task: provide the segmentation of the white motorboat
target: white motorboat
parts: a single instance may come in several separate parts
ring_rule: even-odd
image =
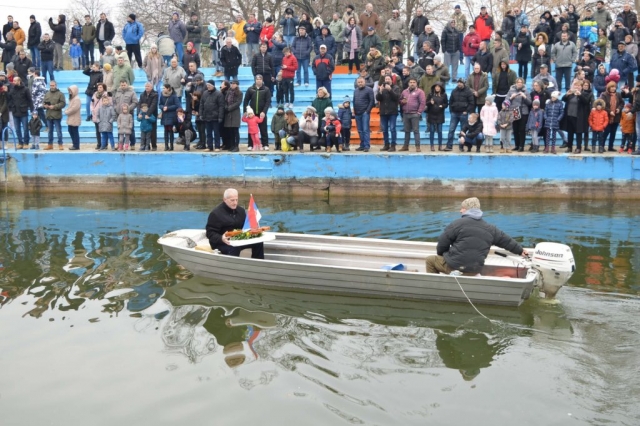
[[[556,243],[538,243],[530,259],[504,254],[496,247],[491,249],[481,274],[476,276],[433,274],[426,272],[425,257],[436,253],[436,243],[430,243],[364,238],[266,232],[260,240],[264,241],[265,260],[248,258],[250,250],[245,250],[240,257],[223,255],[210,248],[204,229],[183,229],[166,234],[158,240],[166,254],[197,276],[239,284],[281,287],[305,290],[316,290],[384,297],[426,299],[517,306],[529,297],[536,286],[547,297],[554,297],[560,288],[569,280],[575,269],[573,254],[568,246]]]

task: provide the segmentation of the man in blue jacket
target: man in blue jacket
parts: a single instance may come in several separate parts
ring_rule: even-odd
[[[617,69],[620,75],[620,80],[618,84],[618,88],[627,83],[629,81],[633,82],[633,74],[637,69],[637,63],[635,58],[626,52],[626,43],[623,41],[619,41],[617,47],[617,51],[612,53],[610,63],[610,70]],[[629,78],[629,73],[632,76]]]
[[[140,41],[144,35],[144,28],[142,24],[136,21],[136,15],[132,13],[127,16],[127,24],[123,27],[122,34],[123,40],[125,41],[127,53],[130,63],[134,54],[139,68],[142,68],[142,60],[140,48]]]
[[[294,39],[291,51],[298,61],[298,69],[296,73],[296,77],[297,81],[295,86],[301,86],[301,81],[302,73],[304,70],[304,80],[305,86],[309,86],[309,75],[308,70],[310,58],[310,54],[312,50],[312,40],[306,33],[305,27],[298,27],[298,36]]]
[[[370,113],[375,104],[375,97],[372,88],[366,86],[364,77],[359,77],[356,82],[357,86],[354,92],[353,101],[353,108],[358,132],[360,140],[360,146],[355,150],[358,151],[369,152],[370,146]]]

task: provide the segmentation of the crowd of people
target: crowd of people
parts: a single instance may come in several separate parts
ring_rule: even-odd
[[[239,151],[241,124],[247,123],[249,150],[269,150],[272,136],[276,150],[350,150],[351,123],[354,118],[359,141],[358,151],[370,151],[370,112],[378,108],[385,151],[408,151],[412,140],[416,151],[421,151],[420,121],[426,120],[430,151],[470,150],[493,152],[494,144],[503,152],[524,152],[528,135],[531,152],[555,153],[558,136],[569,153],[613,151],[619,126],[622,134],[620,152],[640,154],[635,145],[640,126],[640,78],[636,78],[639,62],[640,26],[629,4],[616,16],[599,0],[593,10],[587,7],[579,13],[572,4],[556,14],[546,10],[533,26],[528,15],[518,7],[507,11],[499,27],[484,5],[477,16],[469,20],[458,4],[439,36],[420,7],[408,22],[395,9],[385,22],[369,3],[361,14],[350,4],[326,21],[286,8],[277,21],[270,16],[260,23],[253,12],[246,18],[237,14],[234,24],[209,23],[209,42],[216,77],[225,77],[221,83],[206,79],[201,69],[200,48],[205,34],[196,12],[185,23],[176,11],[143,60],[140,45],[145,29],[132,12],[121,32],[125,46],[114,45],[115,28],[103,13],[95,26],[87,15],[82,25],[75,19],[69,37],[71,64],[89,76],[83,114],[96,125],[96,149],[135,150],[137,121],[141,150],[157,150],[157,123],[164,127],[165,150],[173,150],[175,144],[213,151]],[[78,128],[83,116],[78,86],[68,87],[68,102],[56,87],[54,71],[62,68],[62,47],[67,39],[66,16],[48,20],[50,31],[43,31],[33,15],[27,33],[9,16],[0,45],[5,72],[0,73],[0,114],[3,126],[14,125],[20,148],[39,149],[39,132],[44,128],[49,139],[45,149],[53,149],[55,135],[62,150],[61,120],[65,114],[73,151],[79,148]],[[332,79],[337,65],[346,65],[350,74],[356,72],[353,95],[339,101],[332,96]],[[310,105],[295,104],[296,87],[309,84],[309,67],[314,74],[317,95]],[[144,69],[148,80],[139,98],[132,87],[135,77],[131,65]],[[238,72],[242,66],[250,67],[255,81],[244,93],[239,89]],[[397,147],[397,116],[401,116],[405,141]],[[304,107],[300,118],[293,111],[294,104]],[[443,139],[443,125],[448,120],[449,132]],[[268,121],[267,113],[276,104],[276,111]],[[98,60],[93,56],[96,42],[100,53]],[[456,86],[447,92],[450,81]],[[517,63],[517,73],[509,64]],[[116,122],[118,137],[113,136]]]

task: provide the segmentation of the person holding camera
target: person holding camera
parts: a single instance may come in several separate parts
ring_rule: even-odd
[[[312,152],[315,148],[319,148],[318,141],[318,133],[317,133],[319,122],[316,110],[314,107],[310,106],[305,111],[299,124],[298,143],[298,149],[301,153],[304,152],[304,143],[308,142]]]
[[[401,91],[397,84],[393,84],[393,78],[389,75],[384,76],[384,83],[379,87],[379,91],[376,95],[376,99],[379,103],[380,115],[380,120],[384,141],[384,145],[381,151],[396,152],[396,137],[397,139],[396,125]]]
[[[325,117],[324,126],[323,130],[326,148],[327,153],[331,152],[332,145],[336,148],[337,152],[342,152],[342,147],[340,141],[339,135],[341,134],[341,123],[337,116],[337,113],[331,108],[327,108],[325,111]]]
[[[288,7],[285,11],[284,17],[279,21],[279,24],[282,28],[282,34],[287,46],[291,47],[292,44],[297,34],[296,31],[297,25],[298,27],[299,19],[295,16],[292,8]]]

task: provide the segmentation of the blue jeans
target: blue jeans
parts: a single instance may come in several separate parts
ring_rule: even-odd
[[[54,135],[53,135],[55,126],[57,134],[58,140],[58,144],[62,145],[63,143],[62,138],[61,119],[47,119],[47,126],[49,130],[48,133],[48,143],[53,144]]]
[[[169,55],[164,55],[163,58],[164,61],[166,66],[170,66],[170,63],[173,56]]]
[[[418,59],[418,44],[419,36],[415,35],[413,35],[413,46],[414,44],[413,52],[414,62],[417,63]]]
[[[87,66],[91,66],[95,61],[94,54],[95,46],[93,42],[89,43],[85,42],[83,44],[83,59],[86,67]]]
[[[86,109],[86,117],[91,117],[91,109],[92,96],[86,95],[85,107]]]
[[[79,126],[72,126],[68,125],[68,131],[74,148],[79,148],[79,141],[80,143],[79,136]]]
[[[291,35],[293,36],[283,36],[283,38],[287,45],[288,46],[290,47],[292,45],[295,38],[295,35]]]
[[[29,48],[31,55],[32,62],[34,67],[39,68],[41,64],[41,60],[40,51],[37,47],[37,45]]]
[[[113,132],[101,132],[101,148],[106,148],[108,144],[109,143],[110,143],[111,147],[115,149]]]
[[[30,140],[29,136],[29,132],[28,125],[29,117],[30,116],[26,115],[22,117],[13,116],[16,134],[20,145],[24,144],[28,144]],[[22,130],[24,127],[24,136]]]
[[[430,144],[433,148],[434,144],[434,134],[437,133],[438,137],[438,146],[441,147],[442,143],[442,127],[443,127],[442,123],[430,123],[428,124],[430,135]]]
[[[304,70],[304,83],[307,84],[309,83],[309,69],[308,71],[309,63],[309,59],[298,59],[298,69],[296,72],[296,76],[297,84],[301,84],[302,71],[303,72]]]
[[[206,137],[206,144],[208,149],[212,149],[214,148],[219,149],[221,145],[220,142],[220,121],[205,121]],[[201,134],[200,139],[202,142],[203,137]]]
[[[562,91],[562,82],[563,76],[565,81],[565,90],[567,90],[571,87],[570,82],[571,84],[571,73],[572,67],[556,67],[556,78],[558,85],[557,91]],[[621,76],[621,82],[625,82],[623,76]]]
[[[464,34],[467,29],[465,27],[465,30],[459,33],[459,36],[460,46],[462,46],[464,37]],[[463,54],[462,49],[460,49],[460,62],[462,62],[464,57]]]
[[[370,114],[369,112],[361,114],[356,114],[355,117],[358,132],[360,139],[360,147],[366,149],[370,149],[370,125],[369,127],[370,119]]]
[[[464,56],[465,70],[465,80],[470,75],[472,67],[471,62],[473,58],[473,56]]]
[[[464,113],[451,112],[450,115],[451,116],[450,121],[450,128],[448,133],[447,148],[451,149],[453,145],[453,141],[458,123],[463,127],[467,122],[468,118],[468,114]]]
[[[380,121],[383,134],[384,142],[384,146],[396,146],[396,140],[397,134],[396,130],[397,114],[392,115],[380,115]],[[391,133],[391,138],[389,138],[389,133]]]
[[[42,61],[41,66],[41,74],[47,84],[50,81],[55,81],[54,74],[54,68],[53,61]],[[47,73],[49,73],[49,80],[47,78]]]
[[[175,49],[178,56],[178,63],[181,64],[182,64],[183,58],[183,54],[184,54],[183,50],[183,46],[182,42],[175,42]]]

